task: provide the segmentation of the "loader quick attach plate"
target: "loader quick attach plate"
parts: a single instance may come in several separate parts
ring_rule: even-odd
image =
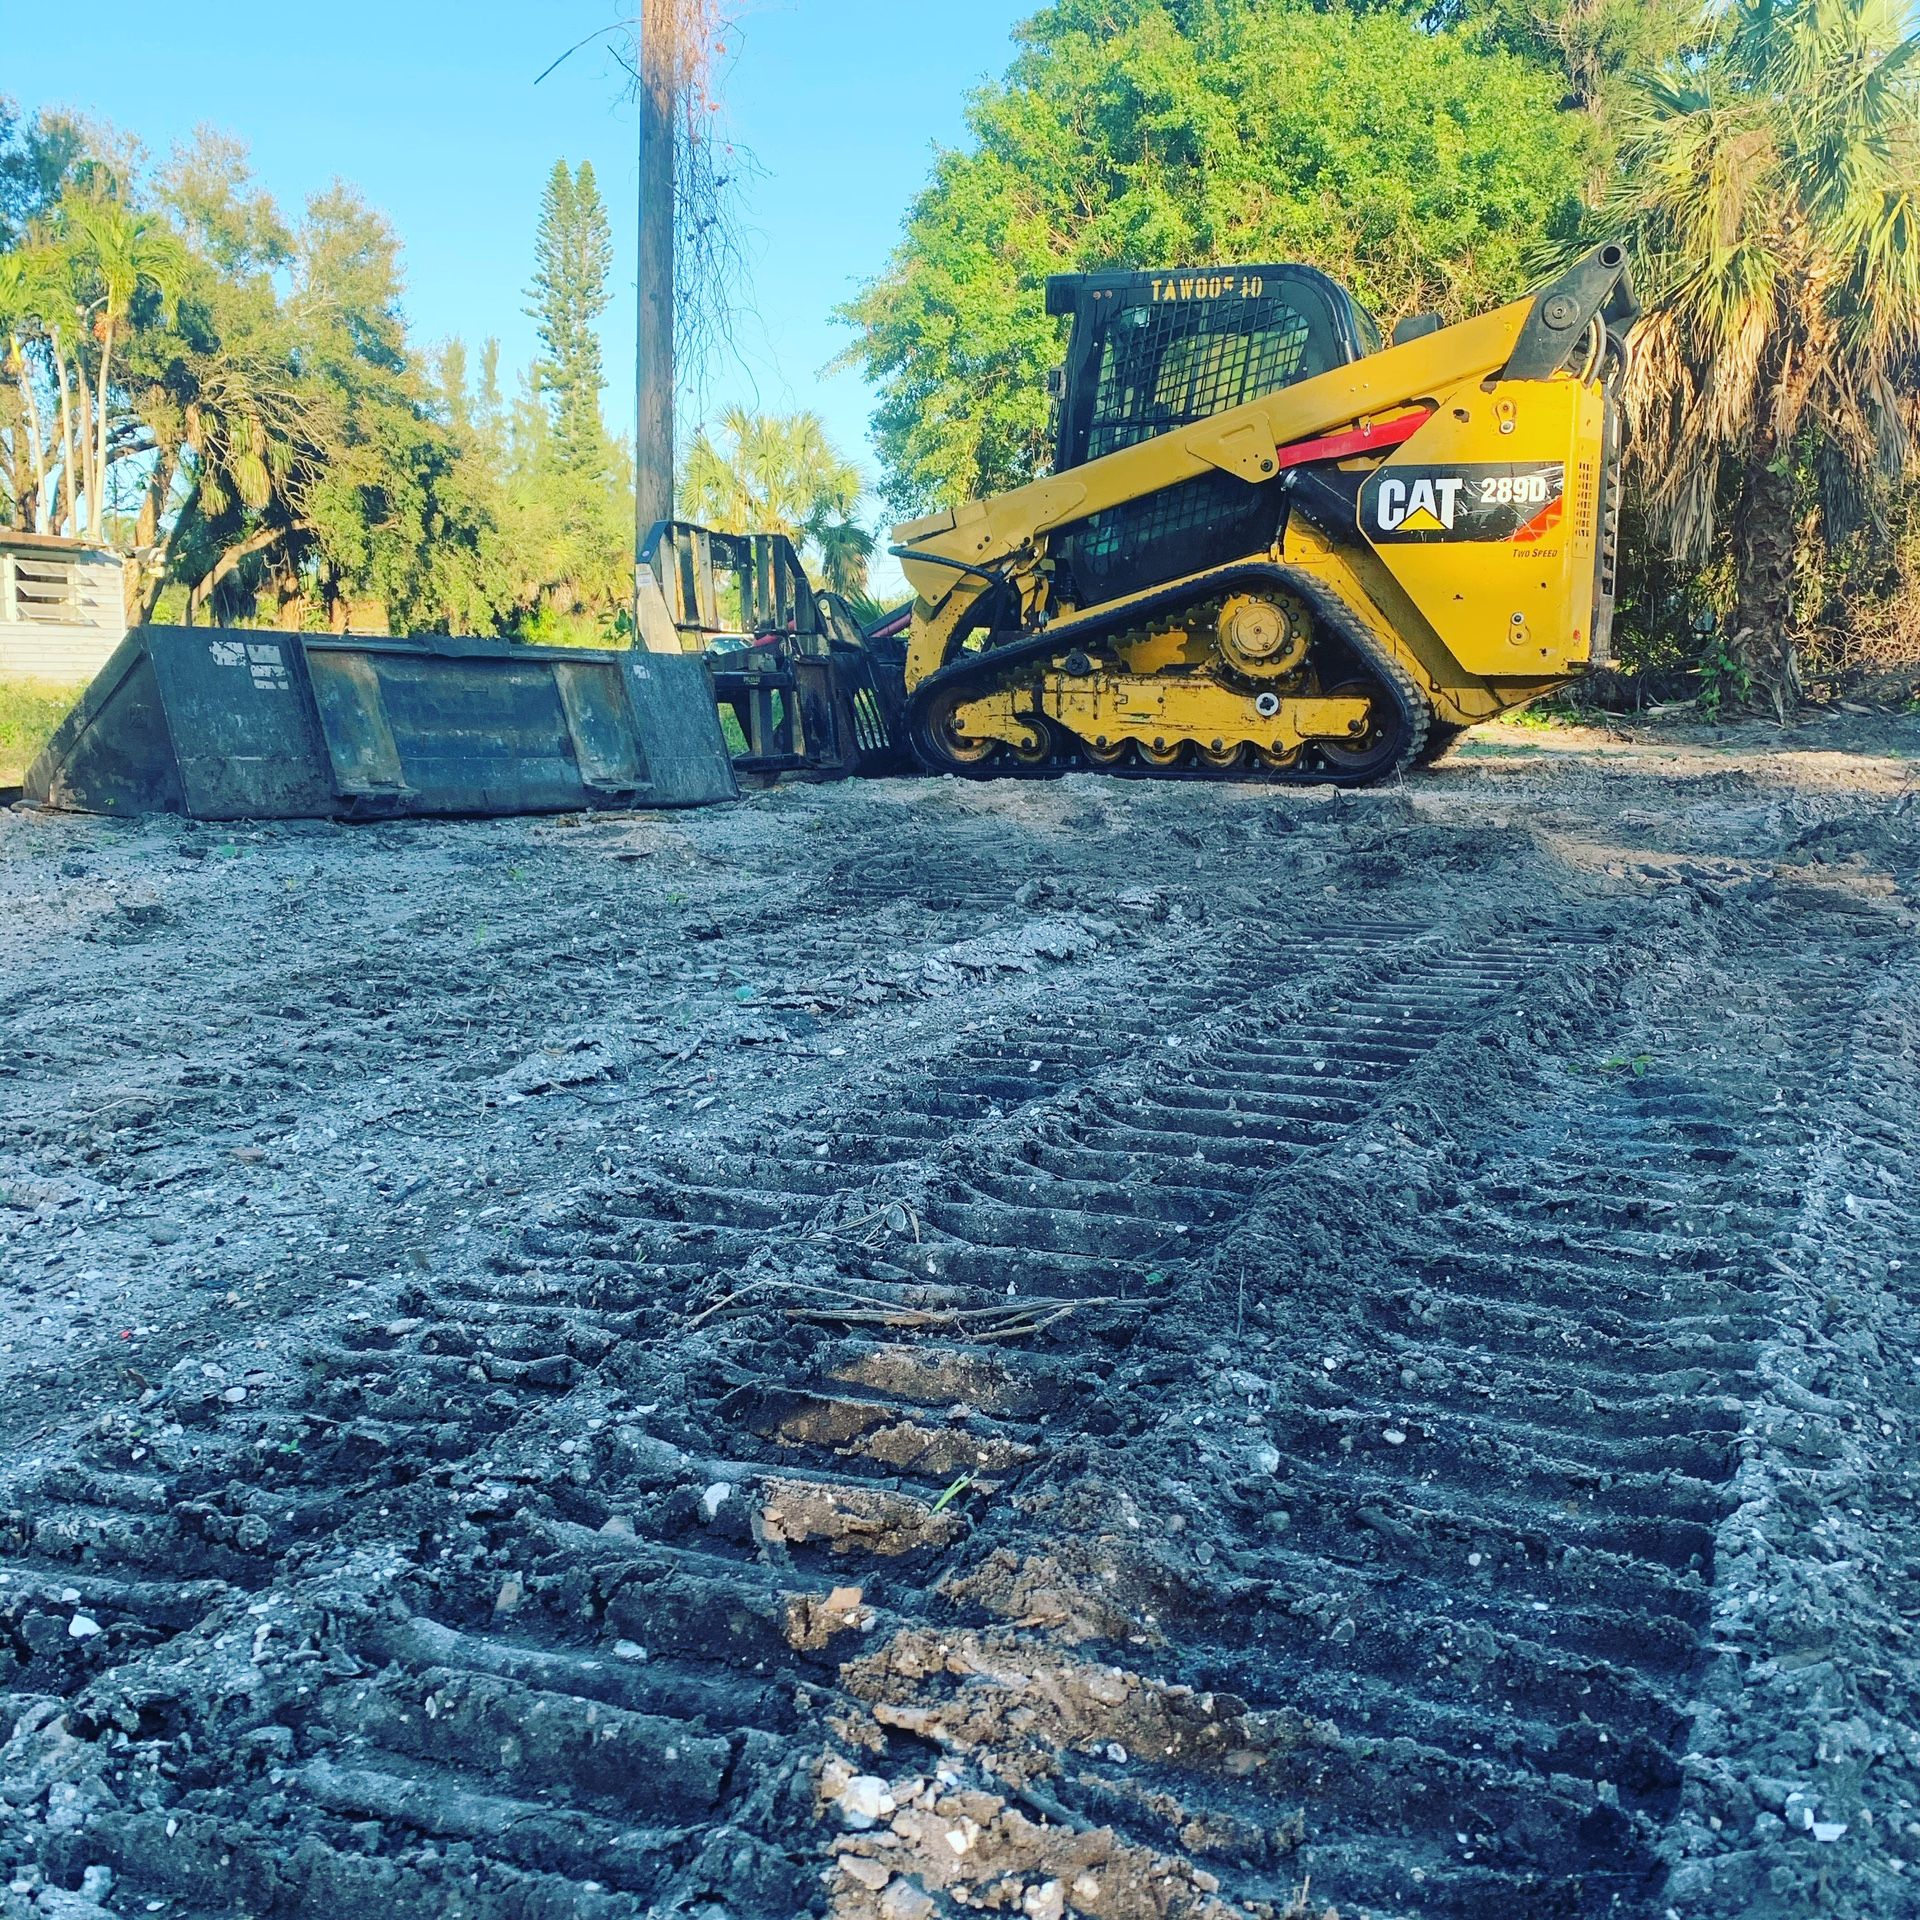
[[[736,797],[737,787],[701,660],[630,652],[545,649],[477,639],[390,639],[148,626],[128,635],[28,773],[24,797],[34,805],[107,814],[177,813],[204,819],[501,815],[701,804]]]

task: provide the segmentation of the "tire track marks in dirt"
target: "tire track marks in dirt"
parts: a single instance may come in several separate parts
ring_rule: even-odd
[[[275,1639],[287,1652],[275,1683],[249,1679],[233,1726],[199,1725],[196,1748],[223,1731],[305,1807],[303,1852],[182,1812],[129,1817],[93,1815],[87,1845],[121,1834],[120,1864],[171,1858],[176,1892],[203,1882],[210,1856],[251,1858],[257,1904],[309,1911],[382,1874],[425,1899],[433,1862],[402,1855],[355,1863],[344,1834],[410,1828],[487,1860],[512,1911],[522,1874],[657,1904],[719,1874],[725,1897],[771,1913],[809,1896],[820,1717],[831,1712],[842,1635],[888,1634],[943,1605],[939,1574],[975,1525],[954,1492],[985,1495],[983,1469],[1016,1474],[1077,1427],[1081,1360],[1069,1349],[1016,1359],[974,1315],[1021,1318],[1035,1280],[1124,1347],[1172,1279],[1281,1161],[1347,1128],[1406,1065],[1510,991],[1538,956],[1493,952],[1454,960],[1401,928],[1237,951],[1232,992],[1245,1001],[1309,977],[1332,1011],[1290,1021],[1264,1011],[1223,1027],[1220,979],[1171,984],[1156,1007],[969,1041],[953,1072],[843,1116],[827,1151],[788,1138],[738,1186],[687,1175],[641,1194],[588,1201],[461,1299],[430,1300],[347,1348],[314,1353],[295,1479],[306,1492],[230,1493],[201,1523],[201,1557],[226,1577],[248,1551],[275,1559],[338,1530],[346,1548],[249,1603],[251,1668]],[[1106,1881],[1119,1912],[1212,1910],[1219,1878],[1172,1843],[1137,1812],[1090,1852],[1084,1816],[1000,1839],[1078,1864],[1064,1885]],[[736,1300],[755,1259],[832,1277],[844,1298],[796,1322],[817,1336],[817,1366],[799,1379],[754,1315],[719,1341],[641,1354],[662,1300],[706,1312]],[[94,1681],[78,1724],[160,1750],[170,1686],[243,1644],[232,1606],[130,1672]],[[88,1484],[94,1555],[124,1562],[141,1548],[127,1488]],[[367,1516],[379,1463],[438,1455],[444,1492]],[[624,1375],[645,1378],[688,1414],[646,1430],[612,1411]],[[624,1794],[578,1748],[581,1699],[609,1710],[587,1724],[624,1757]],[[853,1332],[876,1315],[934,1333],[965,1326],[974,1340],[906,1346]],[[247,1800],[222,1759],[186,1769],[212,1800]],[[1031,1223],[1071,1219],[1075,1251],[1033,1249]],[[44,1488],[27,1546],[66,1548]],[[526,1415],[527,1395],[568,1395],[564,1421]],[[703,1824],[673,1826],[660,1817],[716,1791]],[[1195,1715],[1189,1687],[1159,1688],[1160,1714]],[[533,1645],[481,1653],[523,1620],[541,1630]],[[613,1654],[568,1647],[555,1629],[572,1619]],[[741,1667],[776,1677],[747,1684],[765,1724],[740,1716]],[[439,1664],[376,1669],[398,1647],[430,1650]],[[462,1467],[496,1423],[501,1457]],[[974,1462],[944,1495],[934,1484],[970,1450]],[[403,1547],[378,1520],[403,1517],[411,1536]],[[705,1787],[685,1787],[682,1764],[708,1767]],[[1172,1037],[1183,1065],[1170,1083],[1163,1057]],[[1128,1158],[1132,1183],[1109,1179],[1114,1154]],[[995,1429],[1024,1406],[1026,1436]],[[851,1568],[864,1586],[815,1584]]]
[[[1713,1007],[1647,1062],[1629,1005],[1656,969],[1566,931],[1492,941],[1461,923],[1278,928],[1248,910],[1161,932],[1060,962],[1019,1004],[867,1083],[832,1084],[745,1132],[661,1149],[640,1178],[586,1180],[573,1200],[356,1318],[317,1312],[298,1369],[252,1382],[238,1404],[211,1380],[172,1400],[201,1457],[161,1465],[109,1431],[15,1492],[1,1545],[0,1640],[14,1651],[0,1832],[73,1887],[94,1863],[186,1915],[755,1916],[1102,1915],[1655,1915],[1681,1896],[1734,1778],[1756,1792],[1761,1761],[1710,1738],[1728,1626],[1722,1564],[1770,1510],[1752,1472],[1788,1274],[1826,1285],[1849,1226],[1884,1267],[1895,1226],[1852,1169],[1866,1152],[1896,1185],[1911,1165],[1908,1120],[1847,1066],[1844,1123],[1822,1118],[1859,975],[1788,991],[1753,953],[1720,963],[1728,989],[1780,995],[1768,1018],[1806,1057],[1721,1057]],[[978,855],[890,874],[849,861],[822,890],[823,915],[994,914],[1006,881]],[[1854,1044],[1913,1066],[1886,989]]]
[[[1750,1401],[1743,1407],[1731,1509],[1718,1529],[1709,1659],[1701,1678],[1682,1806],[1663,1850],[1671,1868],[1663,1898],[1680,1915],[1904,1912],[1920,1901],[1920,1689],[1890,1651],[1908,1642],[1920,1545],[1920,1499],[1911,1445],[1920,1425],[1920,1341],[1910,1304],[1920,1253],[1913,1196],[1920,1176],[1920,976],[1909,946],[1867,982],[1851,1020],[1812,1006],[1797,1044],[1835,1057],[1793,1225],[1766,1262],[1770,1303]]]

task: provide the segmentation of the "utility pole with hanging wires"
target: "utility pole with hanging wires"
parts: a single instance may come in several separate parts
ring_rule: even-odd
[[[676,171],[676,109],[685,81],[685,34],[673,0],[641,0],[637,19],[638,193],[636,483],[635,561],[655,522],[672,518],[674,485]]]

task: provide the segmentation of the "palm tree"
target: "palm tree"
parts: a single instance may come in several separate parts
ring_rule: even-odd
[[[27,242],[0,260],[0,302],[9,332],[10,362],[38,444],[38,470],[35,485],[43,531],[59,533],[70,514],[76,516],[92,454],[85,421],[74,422],[73,402],[85,400],[77,362],[70,368],[64,329],[76,318],[71,255],[42,222],[29,227]],[[57,442],[51,422],[39,424],[32,366],[27,353],[30,345],[46,360],[57,402]]]
[[[95,275],[97,291],[92,308],[92,324],[99,354],[96,381],[96,450],[89,502],[90,533],[95,540],[104,538],[111,416],[110,383],[116,338],[140,289],[151,285],[169,306],[178,298],[186,267],[186,254],[177,236],[156,216],[133,212],[114,198],[75,199],[66,209],[79,261]]]
[[[819,552],[822,583],[830,590],[853,602],[865,603],[869,581],[869,565],[876,543],[872,534],[851,520],[837,523],[819,523],[811,529],[811,537]]]
[[[12,475],[13,509],[17,524],[27,532],[40,532],[40,504],[56,455],[45,436],[23,335],[32,330],[37,314],[37,288],[30,258],[23,249],[0,253],[0,371],[15,382],[25,437],[24,458],[16,458]]]
[[[1608,222],[1631,233],[1646,305],[1626,390],[1642,491],[1653,518],[1682,562],[1702,562],[1724,526],[1734,562],[1733,650],[1782,716],[1799,688],[1791,606],[1797,547],[1815,522],[1829,539],[1882,516],[1889,490],[1911,458],[1904,416],[1920,327],[1920,38],[1908,30],[1904,0],[1732,0],[1702,58],[1648,82],[1630,124]]]
[[[692,441],[679,493],[685,513],[717,531],[780,533],[813,552],[824,585],[849,596],[863,593],[873,538],[852,520],[865,487],[859,469],[836,450],[819,415],[807,411],[779,417],[735,408],[721,416],[718,439],[702,428]]]

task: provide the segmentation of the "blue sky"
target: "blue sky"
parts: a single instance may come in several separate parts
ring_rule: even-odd
[[[532,329],[522,310],[541,184],[556,157],[592,160],[613,218],[619,250],[616,302],[605,323],[611,418],[627,420],[632,331],[633,122],[613,60],[589,46],[536,87],[535,76],[572,43],[629,10],[613,1],[380,0],[207,0],[169,11],[119,0],[96,0],[80,14],[4,0],[0,88],[26,106],[72,106],[139,135],[156,156],[206,122],[246,141],[260,181],[290,209],[339,175],[394,222],[406,246],[408,307],[417,340],[498,335],[511,368],[532,357]],[[746,363],[724,373],[713,402],[819,408],[842,447],[875,471],[865,429],[872,399],[857,376],[820,374],[849,338],[829,312],[883,262],[938,144],[959,141],[966,92],[1007,65],[1010,30],[1039,0],[739,0],[724,87],[726,131],[751,150],[763,172],[744,187],[755,313],[741,328]]]

